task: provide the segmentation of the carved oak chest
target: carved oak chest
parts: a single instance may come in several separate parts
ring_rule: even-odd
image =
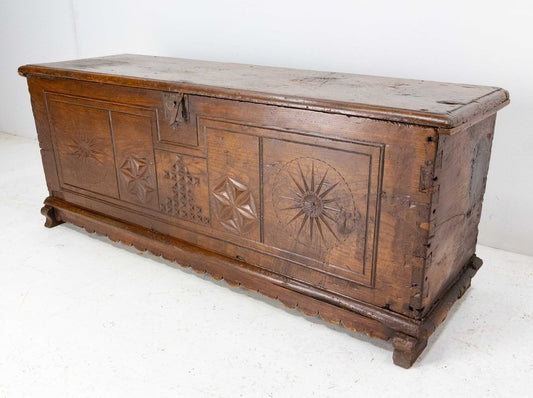
[[[106,57],[21,67],[18,72],[27,77],[49,194],[42,211],[48,227],[69,222],[161,256],[233,284],[260,292],[308,315],[393,342],[395,364],[410,367],[455,300],[462,295],[482,262],[474,255],[496,113],[509,102],[508,92],[499,88],[243,65],[132,55]]]

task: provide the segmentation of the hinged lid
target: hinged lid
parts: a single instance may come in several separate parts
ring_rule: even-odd
[[[183,59],[126,54],[53,63],[21,66],[18,71],[22,75],[42,75],[152,89],[156,89],[285,106],[436,127],[440,133],[451,134],[495,112],[510,102],[508,92],[500,88],[494,87],[424,81],[340,73],[336,73]]]

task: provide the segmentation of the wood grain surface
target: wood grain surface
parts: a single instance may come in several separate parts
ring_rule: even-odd
[[[38,74],[146,88],[153,88],[168,91],[177,91],[216,97],[281,105],[383,119],[439,127],[444,130],[457,128],[471,120],[490,115],[508,103],[509,94],[501,88],[462,84],[455,84],[418,80],[281,68],[241,64],[213,62],[184,59],[124,54],[110,56],[45,64],[27,65],[18,69],[22,75]]]
[[[385,339],[393,338],[395,364],[409,368],[423,350],[431,333],[443,321],[449,308],[464,292],[481,263],[474,254],[494,128],[495,112],[509,100],[506,91],[496,88],[305,71],[138,56],[115,56],[20,68],[20,72],[27,76],[49,194],[42,212],[49,228],[66,221],[149,251],[229,282],[253,289],[308,314]]]

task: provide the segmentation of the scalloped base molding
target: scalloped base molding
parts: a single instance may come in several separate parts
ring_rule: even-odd
[[[276,299],[289,308],[297,308],[307,316],[318,317],[327,322],[340,325],[354,332],[364,332],[369,336],[386,340],[392,339],[394,364],[408,369],[416,360],[427,344],[428,338],[443,321],[454,302],[460,298],[469,287],[473,277],[483,262],[475,255],[425,318],[419,321],[408,318],[387,310],[345,298],[244,262],[202,249],[177,239],[79,207],[59,199],[50,197],[45,200],[42,214],[46,216],[45,226],[53,227],[66,221],[83,228],[88,232],[106,236],[114,242],[118,241],[177,263],[183,267],[190,267],[198,273],[206,273],[217,280],[224,279],[228,285],[241,287],[258,292],[271,298]]]

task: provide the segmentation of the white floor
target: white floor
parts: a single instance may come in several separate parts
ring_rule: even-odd
[[[46,230],[39,212],[46,190],[36,141],[0,134],[0,213],[3,219],[0,234],[0,397],[374,397],[387,396],[476,397],[531,396],[529,381],[533,375],[533,258],[480,246],[477,253],[485,262],[465,297],[455,306],[445,322],[432,337],[426,351],[409,371],[392,365],[390,344],[348,332],[286,309],[278,303],[183,269],[170,267],[171,263],[65,225]]]

